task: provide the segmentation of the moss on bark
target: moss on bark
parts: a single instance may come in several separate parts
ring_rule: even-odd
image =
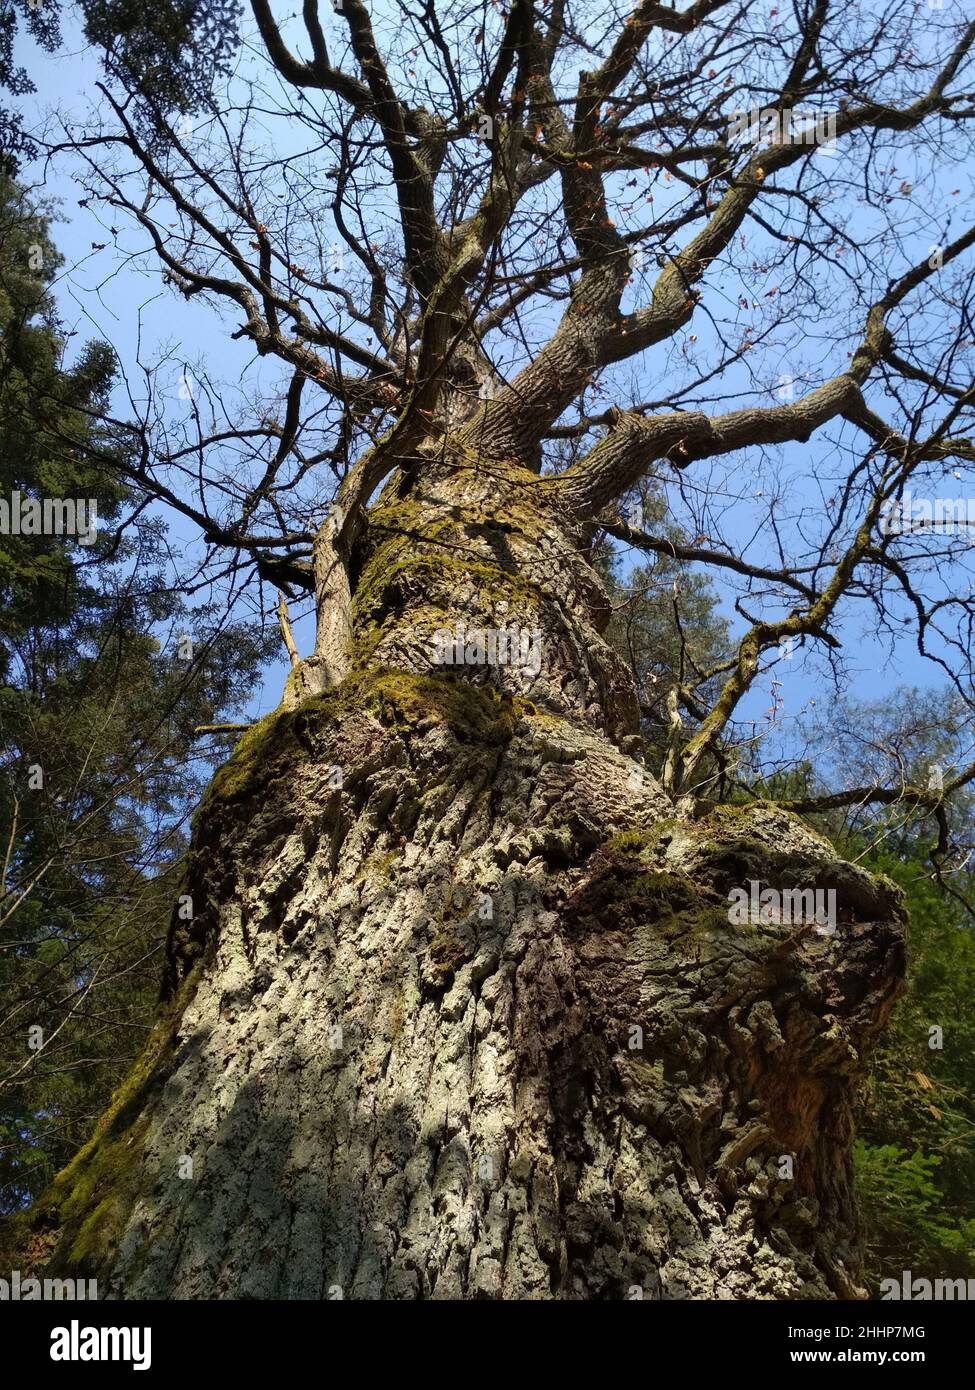
[[[530,704],[450,675],[427,676],[382,669],[355,671],[339,686],[307,700],[294,710],[279,709],[264,717],[243,735],[229,760],[215,773],[201,805],[201,812],[219,802],[231,802],[257,793],[268,778],[297,752],[315,751],[318,735],[352,713],[365,710],[386,726],[420,730],[432,724],[445,724],[461,742],[498,746],[508,742],[522,713],[531,713]]]
[[[175,1060],[178,1026],[198,984],[198,971],[191,972],[175,996],[162,1007],[144,1049],[113,1097],[90,1139],[22,1220],[25,1240],[28,1230],[57,1232],[57,1242],[46,1273],[54,1275],[67,1272],[78,1278],[96,1277],[111,1260],[144,1177],[142,1159],[151,1103],[162,1087]]]

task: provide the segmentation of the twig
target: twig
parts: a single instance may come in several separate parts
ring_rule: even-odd
[[[278,599],[277,614],[284,643],[289,655],[292,669],[297,668],[300,660],[297,648],[292,633],[286,601],[282,591],[278,589]]]
[[[198,726],[193,730],[194,736],[212,733],[243,731],[253,727],[253,723],[223,723],[217,724]]]

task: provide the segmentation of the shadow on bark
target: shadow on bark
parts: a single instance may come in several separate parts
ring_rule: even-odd
[[[865,1056],[897,993],[903,972],[903,917],[894,887],[844,863],[796,818],[767,808],[724,809],[701,821],[676,820],[658,791],[633,778],[633,763],[597,734],[527,712],[511,716],[508,737],[490,745],[459,726],[447,706],[410,724],[401,705],[374,714],[351,703],[282,727],[241,779],[219,781],[196,823],[188,887],[200,909],[190,924],[173,922],[164,1014],[151,1049],[96,1135],[31,1218],[56,1244],[50,1268],[98,1278],[103,1298],[799,1298],[862,1297],[859,1223],[851,1173],[852,1107]],[[824,936],[809,922],[730,920],[728,893],[753,881],[767,888],[834,890],[837,930]],[[349,770],[338,789],[328,779],[336,764]]]

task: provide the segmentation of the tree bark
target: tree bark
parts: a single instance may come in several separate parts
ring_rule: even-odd
[[[609,614],[581,531],[558,510],[558,486],[514,465],[484,464],[463,447],[389,481],[350,562],[353,638],[350,672],[337,687],[304,699],[297,685],[281,709],[247,734],[212,784],[195,821],[184,908],[173,916],[159,1024],[146,1054],[86,1147],[32,1215],[55,1245],[50,1268],[98,1278],[102,1298],[841,1298],[861,1296],[861,1229],[851,1175],[852,1108],[865,1057],[899,989],[904,963],[902,910],[893,886],[845,863],[795,816],[769,808],[701,808],[682,817],[638,761],[638,706],[627,671],[599,634]],[[770,887],[834,889],[839,915],[835,934],[783,921],[732,923],[727,894],[753,880]],[[436,665],[434,635],[459,623],[468,631],[516,626],[540,634],[541,670],[510,664]]]

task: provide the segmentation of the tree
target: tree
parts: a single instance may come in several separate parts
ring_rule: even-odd
[[[975,965],[971,869],[971,793],[957,793],[941,807],[953,848],[940,855],[910,802],[832,808],[815,816],[816,828],[825,833],[841,855],[899,884],[909,914],[907,987],[874,1054],[858,1106],[855,1164],[866,1229],[866,1276],[873,1296],[879,1292],[881,1279],[905,1270],[930,1279],[975,1276],[975,1153],[972,1148],[973,1016],[972,970]],[[827,725],[812,732],[805,745],[806,760],[756,777],[737,793],[742,800],[769,796],[781,801],[812,797],[841,772],[850,786],[881,782],[928,786],[966,761],[972,731],[958,700],[900,688],[879,701],[831,709]]]
[[[52,52],[61,40],[57,12],[53,5],[30,4],[29,0],[6,0],[0,7],[0,92],[21,96],[36,89],[25,68],[16,64],[14,51],[18,22],[22,18],[29,36],[44,50]],[[15,172],[19,157],[36,155],[36,148],[24,133],[22,124],[16,112],[0,105],[0,167],[8,177]]]
[[[234,340],[284,371],[277,393],[256,370],[234,401],[207,362],[163,361],[148,372],[132,418],[107,421],[134,441],[121,474],[198,525],[212,569],[272,586],[294,663],[279,710],[248,731],[209,787],[195,822],[184,890],[194,915],[171,920],[162,1008],[148,1049],[86,1145],[34,1212],[56,1246],[51,1267],[97,1275],[103,1292],[125,1296],[599,1297],[849,1297],[864,1289],[851,1155],[855,1088],[903,981],[904,901],[892,882],[844,861],[796,813],[897,801],[934,817],[975,772],[964,765],[940,786],[871,784],[737,802],[747,702],[772,662],[815,647],[839,673],[844,621],[867,608],[882,634],[912,621],[917,641],[971,710],[968,629],[964,534],[915,505],[972,462],[969,231],[953,231],[940,169],[970,148],[972,23],[900,3],[838,11],[818,0],[784,13],[715,0],[674,7],[516,3],[477,10],[303,6],[301,22],[280,25],[266,0],[252,0],[259,51],[189,122],[170,120],[172,102],[117,71],[90,122],[49,145],[49,157],[82,161],[87,206],[141,234],[172,291],[231,315]],[[603,637],[612,609],[596,567],[608,539],[722,576],[743,626],[727,653],[682,647],[660,764],[641,762],[640,699],[631,671]],[[664,491],[687,540],[632,507],[646,478]],[[288,602],[315,612],[315,648],[302,659],[291,632]],[[184,409],[165,404],[165,375],[180,368]],[[836,347],[806,362],[816,334]]]
[[[687,552],[689,536],[667,520],[666,499],[644,487],[642,497],[631,505],[631,513],[647,525],[651,519],[661,547],[650,563],[626,567],[624,557],[607,545],[605,557],[595,556],[596,567],[607,588],[614,616],[606,628],[606,640],[618,651],[630,669],[639,697],[644,761],[650,767],[664,769],[671,765],[680,745],[704,717],[718,691],[718,676],[705,677],[704,672],[719,670],[732,654],[727,621],[720,615],[720,599],[711,582],[677,557],[679,552]],[[727,769],[727,761],[719,757],[715,765],[719,778]]]
[[[908,804],[853,806],[826,812],[820,823],[841,854],[893,879],[902,888],[909,913],[907,987],[873,1059],[860,1107],[855,1162],[867,1229],[868,1277],[874,1291],[886,1273],[909,1269],[928,1278],[975,1275],[975,1153],[973,1149],[973,976],[975,945],[971,866],[971,791],[956,792],[943,806],[941,835],[947,833],[951,849],[940,852]],[[879,701],[833,709],[828,726],[807,747],[821,772],[785,789],[791,798],[821,789],[823,775],[835,778],[836,749],[842,750],[848,784],[937,785],[968,760],[972,724],[959,700],[902,688]]]
[[[112,458],[121,445],[97,423],[108,402],[116,365],[107,343],[88,343],[70,367],[65,364],[68,337],[56,314],[50,286],[62,266],[45,216],[13,181],[0,176],[0,487],[7,523],[0,537],[0,1086],[0,1211],[18,1211],[77,1150],[144,1043],[158,986],[159,962],[186,837],[184,826],[215,759],[199,755],[195,729],[246,700],[267,647],[251,626],[199,604],[194,610],[165,580],[165,528],[144,515],[145,501],[110,468],[86,457],[95,444]],[[22,512],[18,499],[84,501],[82,534],[37,534],[9,523]]]
[[[929,1277],[975,1277],[975,1212],[973,1208],[972,1015],[972,983],[975,970],[975,940],[961,904],[936,892],[917,852],[912,856],[873,856],[869,867],[886,872],[904,887],[910,912],[909,948],[912,956],[907,993],[894,1010],[890,1030],[879,1049],[864,1098],[856,1152],[858,1182],[870,1236],[868,1269],[874,1285],[889,1271],[909,1269]]]
[[[155,102],[165,102],[169,111],[187,112],[204,100],[215,78],[227,72],[227,58],[236,45],[240,8],[235,0],[170,0],[149,10],[132,0],[79,0],[75,8],[88,40],[100,46],[105,73],[123,78],[137,93],[151,90]],[[57,0],[4,0],[0,7],[0,90],[18,98],[38,90],[26,68],[16,62],[15,52],[19,23],[42,52],[55,53],[62,43],[62,10]],[[20,160],[35,158],[38,148],[24,128],[20,112],[0,106],[0,166],[9,177],[16,174]]]

